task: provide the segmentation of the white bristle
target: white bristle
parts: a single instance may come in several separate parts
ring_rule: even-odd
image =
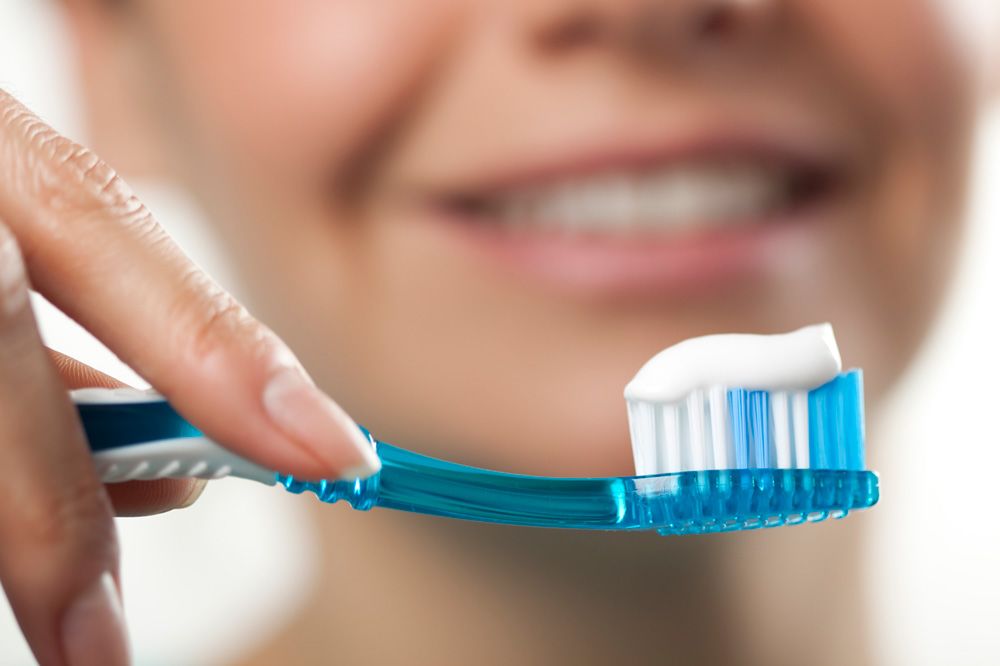
[[[712,469],[727,469],[733,464],[731,427],[728,412],[728,403],[727,390],[723,387],[713,387],[707,391],[708,397],[708,409],[712,430]]]
[[[684,470],[706,469],[708,464],[707,456],[709,444],[706,440],[706,417],[707,405],[704,391],[696,390],[690,393],[686,401],[685,412],[688,435],[688,443],[687,450],[682,453]]]
[[[657,473],[661,469],[669,470],[670,472],[681,471],[682,461],[682,451],[687,443],[686,433],[681,427],[679,416],[681,405],[663,405],[658,412],[659,454],[657,462]]]
[[[794,466],[801,469],[809,468],[810,464],[809,445],[809,424],[808,391],[797,391],[792,394],[792,421],[795,457]]]
[[[773,444],[775,456],[775,467],[782,469],[787,469],[792,467],[793,442],[792,427],[790,414],[791,410],[790,404],[791,400],[789,392],[781,391],[771,394],[771,409],[773,428]]]
[[[680,401],[663,403],[628,400],[628,411],[637,476],[690,471],[735,468],[737,459],[727,386],[713,386],[706,389],[694,390]],[[771,445],[771,465],[780,469],[809,468],[809,432],[808,391],[776,391],[769,394],[770,416],[768,425]]]
[[[634,401],[628,401],[628,409],[630,430],[635,466],[637,475],[654,474],[656,469],[655,450],[655,443],[657,439],[654,416],[655,407],[651,404]]]

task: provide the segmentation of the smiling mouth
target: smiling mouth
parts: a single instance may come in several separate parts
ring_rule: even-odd
[[[669,238],[757,225],[768,221],[789,220],[798,212],[819,204],[833,195],[841,180],[836,169],[828,165],[802,161],[732,156],[723,156],[642,168],[605,170],[534,184],[501,188],[491,192],[464,192],[443,196],[436,202],[441,211],[466,223],[492,226],[495,230],[515,234],[539,233],[598,238],[660,237]]]
[[[479,266],[494,268],[588,296],[655,295],[685,298],[706,288],[727,290],[777,272],[793,256],[804,257],[822,241],[817,230],[832,225],[844,214],[850,188],[846,161],[769,144],[729,143],[689,145],[686,150],[604,157],[554,165],[449,190],[440,190],[423,200],[423,210],[441,238],[463,254],[471,252]]]

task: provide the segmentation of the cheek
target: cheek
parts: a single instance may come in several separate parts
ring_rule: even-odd
[[[961,44],[946,18],[942,3],[929,0],[885,0],[875,3],[851,0],[841,2],[805,0],[795,3],[794,11],[803,16],[802,25],[814,26],[812,37],[822,41],[827,53],[835,54],[845,79],[854,81],[859,93],[902,116],[893,120],[906,120],[948,101],[957,88],[967,85],[968,62],[960,62],[960,51],[965,55]]]
[[[289,3],[281,0],[260,0],[251,11],[239,0],[217,0],[203,3],[151,3],[150,8],[168,67],[174,93],[186,101],[187,119],[202,142],[213,144],[214,152],[231,156],[234,162],[267,161],[269,174],[282,173],[295,178],[314,176],[318,164],[329,167],[376,133],[420,82],[422,73],[436,60],[459,16],[461,4],[452,0],[393,2],[310,1]]]
[[[854,270],[844,279],[865,296],[865,314],[877,328],[868,328],[868,341],[880,341],[880,347],[860,339],[855,346],[876,355],[886,369],[875,378],[879,380],[896,374],[918,344],[943,294],[954,257],[959,232],[976,93],[968,55],[944,19],[941,3],[910,0],[884,0],[878,3],[846,2],[804,2],[798,3],[798,11],[807,14],[818,38],[826,41],[826,52],[836,54],[842,78],[849,82],[859,106],[868,116],[876,162],[864,176],[865,207],[855,223],[841,228],[842,256],[851,259]]]

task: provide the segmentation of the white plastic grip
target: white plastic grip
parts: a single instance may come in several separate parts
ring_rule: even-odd
[[[276,482],[275,472],[259,466],[231,452],[205,437],[196,437],[165,440],[132,445],[96,452],[92,456],[101,481],[105,483],[112,483],[136,480],[150,480],[166,478],[196,478],[215,479],[231,476],[258,481],[270,485]]]
[[[186,437],[139,443],[95,452],[92,457],[100,479],[105,483],[168,478],[196,478],[215,479],[234,476],[272,485],[276,482],[275,472],[260,466],[234,453],[205,437]],[[86,388],[70,391],[71,399],[77,404],[131,404],[164,400],[156,392],[127,389]]]

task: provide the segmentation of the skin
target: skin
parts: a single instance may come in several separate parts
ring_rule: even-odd
[[[130,483],[108,492],[97,479],[83,434],[65,389],[85,385],[114,386],[116,382],[64,356],[52,354],[42,346],[28,297],[31,286],[91,330],[136,367],[193,422],[247,456],[275,468],[293,468],[314,479],[334,474],[361,462],[350,421],[309,380],[287,347],[186,259],[114,172],[86,149],[58,135],[11,97],[0,91],[0,283],[0,398],[0,463],[11,473],[1,492],[0,539],[6,545],[0,557],[0,580],[24,632],[40,663],[124,663],[128,657],[120,614],[117,543],[111,515],[142,515],[190,505],[198,495],[201,483],[187,480]],[[283,395],[311,416],[323,445],[276,420],[267,408],[267,391],[273,378],[297,377],[297,389]],[[209,409],[209,395],[231,396],[227,410]],[[115,264],[115,279],[108,279],[107,266]]]
[[[165,176],[186,184],[208,210],[242,271],[251,306],[294,348],[319,384],[382,438],[447,458],[514,471],[563,475],[628,473],[630,463],[620,386],[650,354],[685,337],[728,330],[781,331],[823,319],[834,322],[847,365],[864,366],[868,391],[876,403],[916,350],[947,282],[957,238],[977,93],[971,71],[933,5],[916,0],[724,3],[725,31],[704,31],[705,3],[670,3],[653,23],[644,4],[613,2],[258,2],[251,13],[235,0],[166,3],[68,0],[97,147],[126,173]],[[772,533],[684,539],[568,534],[458,524],[412,516],[352,513],[317,509],[316,524],[329,563],[301,616],[247,662],[312,661],[322,654],[399,664],[421,653],[437,663],[482,663],[675,659],[677,663],[865,663],[867,659],[858,551],[863,520]],[[540,159],[549,143],[573,144],[595,126],[640,127],[668,118],[679,127],[721,110],[723,124],[748,117],[785,126],[802,125],[810,138],[842,149],[851,184],[827,219],[744,280],[663,294],[572,288],[537,282],[472,256],[433,224],[417,191],[461,188],[485,166]],[[190,320],[158,306],[172,295],[78,298],[68,285],[89,266],[110,266],[127,275],[148,255],[139,241],[68,263],[64,238],[29,223],[46,201],[31,201],[9,225],[25,252],[35,286],[64,294],[59,304],[99,333],[210,431],[241,420],[245,404],[220,412],[212,403],[200,355],[170,369],[163,361],[214,307],[217,292],[196,279]],[[46,664],[68,657],[45,644],[55,605],[18,612],[30,641]],[[293,464],[249,427],[223,441],[270,464]],[[238,342],[261,330],[240,311],[239,325],[213,339],[232,366],[246,357]],[[113,325],[144,306],[173,334],[150,345],[143,331]],[[36,575],[0,562],[0,574],[26,609]],[[34,342],[37,363],[23,377],[45,376],[48,395],[57,401],[58,378]],[[619,37],[638,25],[652,25],[655,49]],[[83,451],[63,399],[60,439]],[[171,250],[157,285],[182,272]],[[110,535],[89,558],[113,564]],[[129,232],[112,224],[94,235],[106,242]],[[108,526],[106,502],[94,500],[100,524]],[[50,585],[65,599],[76,581]],[[259,375],[228,388],[260,386]]]

